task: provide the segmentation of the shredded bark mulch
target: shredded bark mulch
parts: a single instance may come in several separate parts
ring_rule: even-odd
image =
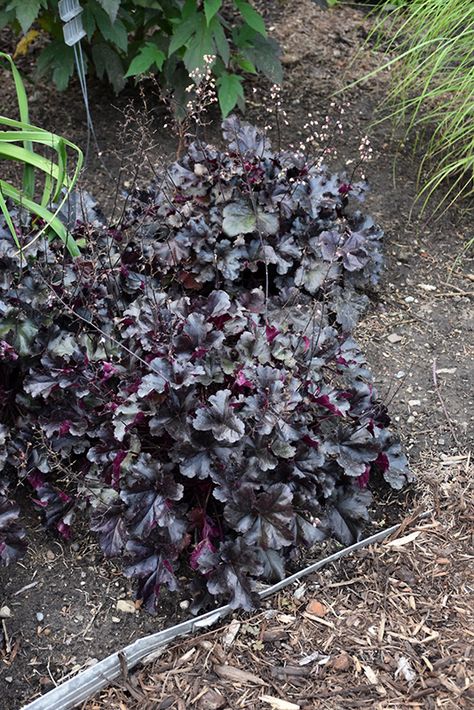
[[[82,710],[102,710],[106,708],[163,710],[167,709],[232,710],[238,708],[289,710],[374,708],[455,709],[472,707],[474,692],[468,668],[473,655],[474,625],[474,572],[472,546],[474,511],[470,456],[446,457],[420,472],[415,511],[405,519],[396,535],[380,544],[369,547],[322,570],[303,584],[294,585],[270,600],[257,614],[237,614],[231,622],[209,632],[182,641],[163,651],[129,675],[124,667],[121,680],[82,706]]]

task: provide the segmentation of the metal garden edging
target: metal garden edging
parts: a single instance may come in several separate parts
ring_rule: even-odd
[[[128,669],[132,668],[149,655],[178,638],[192,633],[213,624],[234,611],[228,604],[154,634],[143,637],[123,648],[120,652],[116,652],[76,675],[39,698],[24,706],[22,710],[70,710],[93,695],[121,675],[124,659]],[[278,592],[290,584],[351,553],[359,549],[382,540],[398,530],[401,524],[397,524],[366,538],[321,560],[270,586],[259,593],[260,598],[264,599]]]

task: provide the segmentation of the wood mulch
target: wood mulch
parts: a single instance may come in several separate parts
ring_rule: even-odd
[[[473,707],[472,665],[474,630],[474,597],[472,468],[469,455],[445,457],[419,471],[418,493],[412,513],[406,518],[396,536],[341,560],[271,599],[256,614],[236,614],[233,620],[211,631],[180,641],[131,673],[124,671],[121,680],[82,706],[82,710],[121,709],[232,710],[239,708],[287,710],[375,708],[454,709]]]

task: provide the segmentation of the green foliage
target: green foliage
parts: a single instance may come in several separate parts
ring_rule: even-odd
[[[448,206],[459,197],[473,194],[474,162],[474,3],[470,0],[400,0],[395,8],[392,0],[384,4],[385,11],[390,10],[389,15],[381,16],[372,36],[381,37],[388,52],[395,56],[377,71],[392,66],[393,79],[387,102],[395,119],[404,122],[408,132],[414,129],[428,133],[428,139],[424,158],[420,167],[420,177],[428,170],[428,177],[422,186],[420,194],[424,208],[439,186],[446,185],[446,190],[438,206]]]
[[[13,61],[9,55],[0,52],[0,57],[9,63],[14,79],[20,117],[19,121],[0,115],[0,125],[4,130],[0,131],[0,160],[14,161],[23,166],[23,176],[21,188],[16,187],[4,179],[0,179],[0,208],[18,250],[23,251],[43,234],[47,233],[59,238],[64,242],[72,256],[79,255],[79,247],[58,216],[77,180],[83,161],[82,152],[78,147],[61,137],[30,124],[27,97],[22,79]],[[36,225],[34,240],[26,244],[21,244],[11,217],[11,205],[16,205],[29,212]],[[76,152],[76,165],[71,178],[68,173],[67,148]],[[35,177],[38,173],[43,175],[42,197],[38,200],[35,199]],[[51,149],[52,157],[37,153],[34,149],[34,144]]]
[[[261,73],[275,83],[281,83],[282,71],[278,56],[279,51],[277,43],[268,37],[263,18],[247,0],[86,0],[82,0],[82,19],[88,42],[84,43],[87,55],[89,70],[92,66],[99,78],[107,78],[117,93],[123,89],[128,78],[142,75],[149,72],[161,72],[161,77],[171,83],[179,102],[185,95],[184,90],[189,81],[189,74],[204,67],[204,55],[215,56],[212,69],[218,88],[219,102],[225,117],[237,103],[242,107],[244,102],[241,74]],[[38,58],[37,68],[40,75],[51,76],[60,91],[66,88],[74,70],[74,58],[73,49],[64,45],[62,38],[62,26],[58,12],[58,0],[0,0],[0,27],[10,24],[18,34],[28,32],[32,25],[41,27],[50,37],[50,43],[42,51]]]

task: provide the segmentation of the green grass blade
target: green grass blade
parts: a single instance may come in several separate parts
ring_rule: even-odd
[[[45,223],[44,225],[29,243],[22,249],[25,249],[42,236],[50,227],[66,246],[71,256],[75,257],[80,255],[80,249],[72,236],[68,231],[57,215],[58,208],[54,214],[44,207],[26,197],[20,192],[4,181],[0,179],[0,190],[14,201],[42,219]]]
[[[4,217],[13,239],[19,251],[21,251],[21,246],[18,239],[15,228],[13,223],[1,189],[0,190],[0,209]]]
[[[17,98],[20,118],[24,124],[29,124],[29,116],[28,101],[25,88],[21,76],[10,55],[0,51],[0,56],[8,61],[13,75]],[[34,170],[30,164],[25,164],[23,174],[23,189],[27,197],[32,199],[34,195],[35,185],[35,179]],[[32,145],[29,141],[25,141],[24,146],[25,150],[33,151]]]

